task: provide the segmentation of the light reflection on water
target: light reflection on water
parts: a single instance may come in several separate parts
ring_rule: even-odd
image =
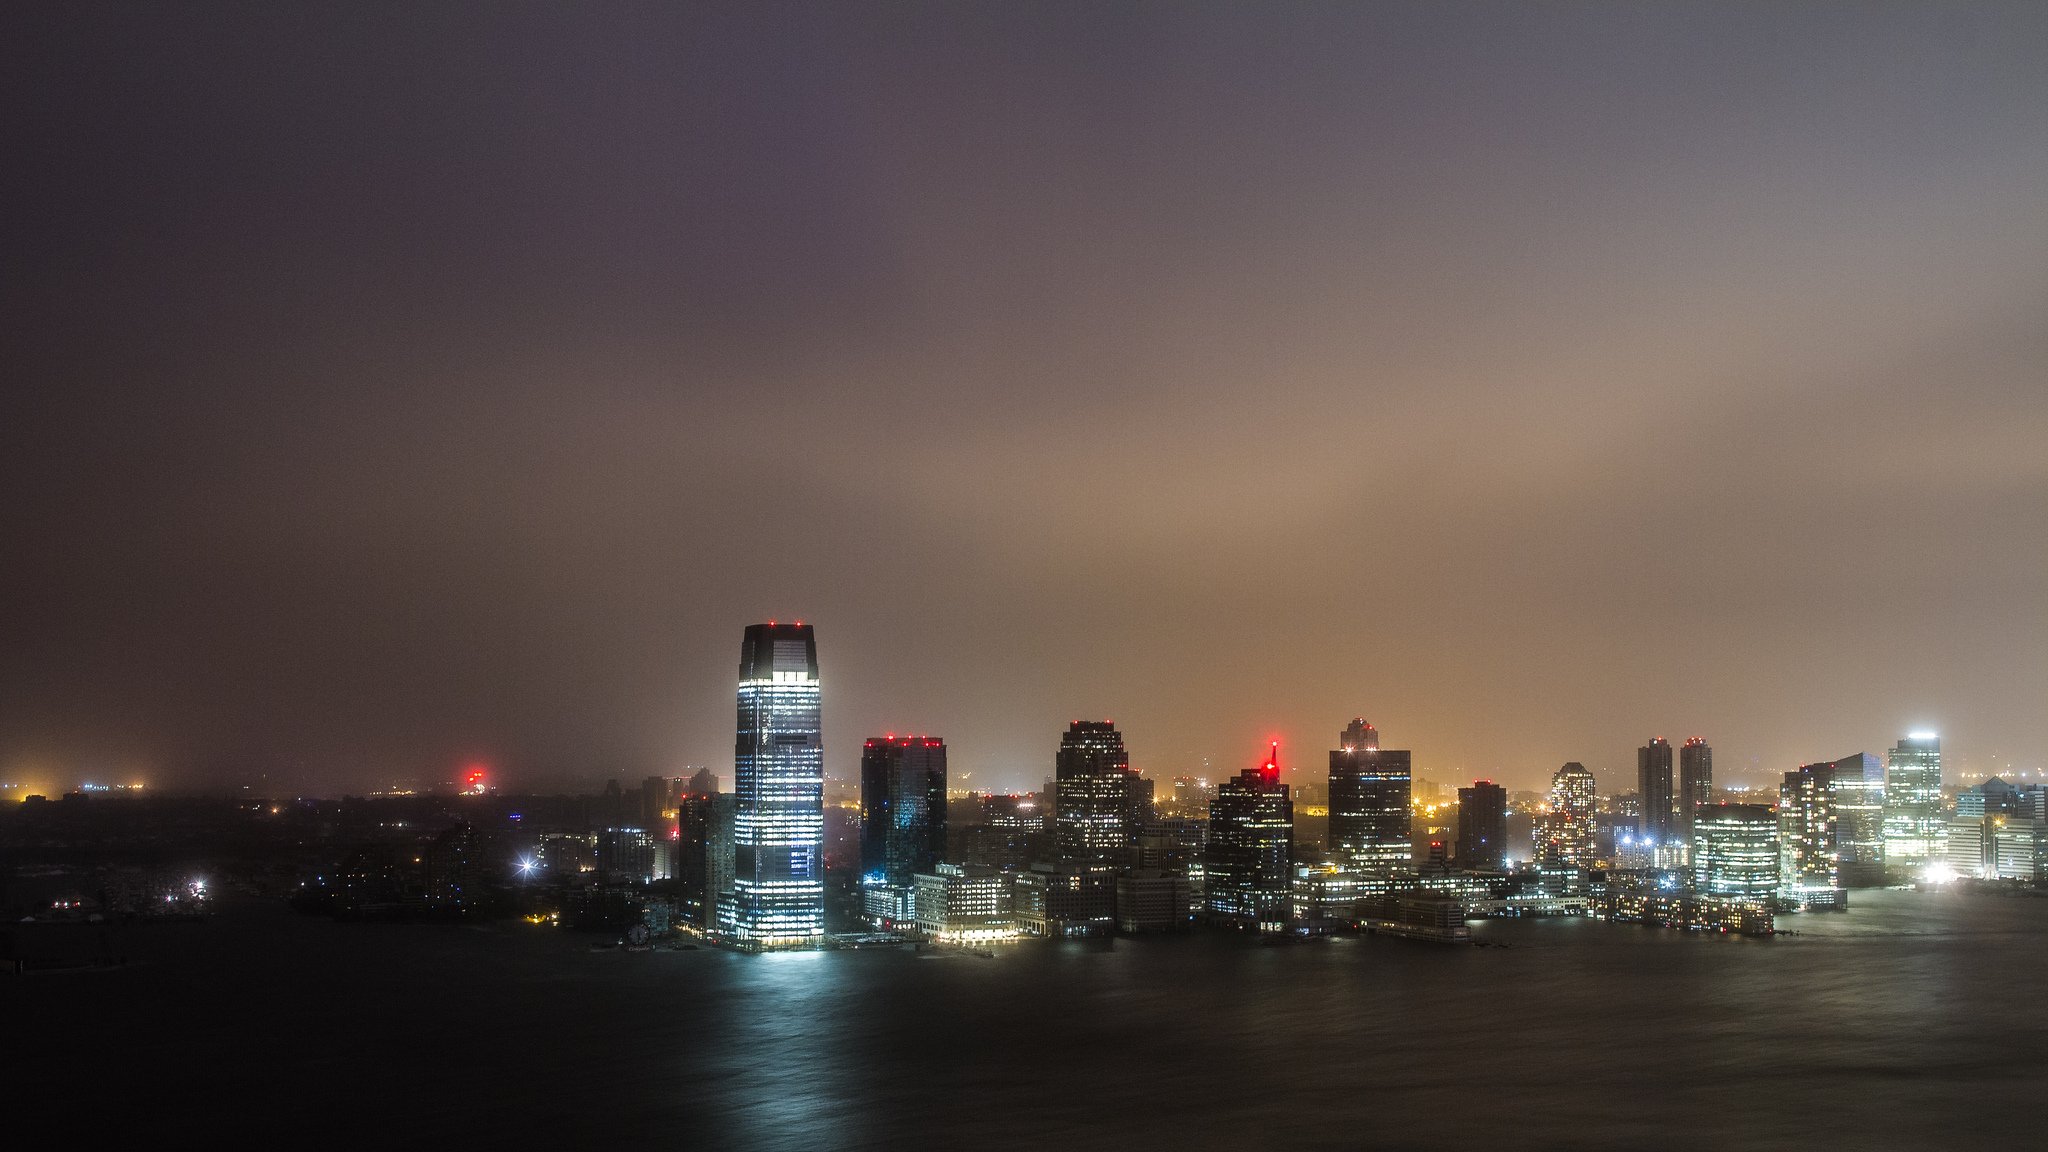
[[[2026,1109],[1986,1107],[1985,1100],[2032,1092],[2048,1069],[2048,900],[1857,892],[1851,913],[1785,918],[1796,934],[1759,942],[1571,920],[1484,923],[1474,934],[1498,947],[1449,948],[1371,937],[1271,946],[1225,936],[1012,945],[993,958],[886,951],[743,956],[720,952],[594,953],[567,932],[352,925],[276,917],[157,937],[154,962],[40,989],[90,989],[67,1002],[9,995],[25,1034],[60,1037],[42,1068],[97,1068],[52,1098],[102,1099],[127,1077],[237,1103],[251,1125],[319,1112],[340,1130],[539,1143],[653,1139],[706,1148],[987,1147],[1439,1147],[1468,1141],[1515,1147],[1947,1147],[1966,1118],[1973,1142],[2033,1142]],[[118,1047],[88,1039],[124,1028]]]

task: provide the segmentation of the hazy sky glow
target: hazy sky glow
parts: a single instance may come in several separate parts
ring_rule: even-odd
[[[60,782],[97,773],[196,785],[262,771],[309,790],[446,779],[465,757],[489,758],[508,784],[581,785],[707,763],[730,775],[733,683],[743,625],[774,616],[818,624],[829,771],[851,776],[861,737],[889,730],[943,734],[970,785],[1037,785],[1070,718],[1114,718],[1146,772],[1236,771],[1277,737],[1289,768],[1315,768],[1349,716],[1365,714],[1432,779],[1482,774],[1531,787],[1572,758],[1616,784],[1645,736],[1707,736],[1724,778],[1884,747],[1909,728],[1939,727],[1964,767],[2043,767],[2048,727],[2048,4],[880,6],[439,5],[11,7],[0,17],[0,306],[0,778]]]

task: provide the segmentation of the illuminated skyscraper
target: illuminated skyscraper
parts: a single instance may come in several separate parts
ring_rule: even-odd
[[[1329,839],[1334,857],[1345,865],[1376,877],[1410,870],[1412,863],[1411,824],[1411,753],[1406,750],[1381,750],[1376,730],[1361,718],[1352,721],[1340,738],[1340,748],[1329,753]]]
[[[820,719],[820,682],[813,629],[809,625],[768,623],[746,627],[740,666],[735,762],[734,874],[731,893],[719,902],[719,929],[744,945],[764,948],[806,946],[823,936],[823,770]]]
[[[1592,774],[1580,763],[1571,762],[1562,766],[1554,776],[1548,796],[1548,810],[1537,826],[1537,854],[1539,866],[1545,869],[1586,869],[1593,862],[1596,831],[1596,782]]]
[[[1293,812],[1288,787],[1279,781],[1276,743],[1267,762],[1222,783],[1212,804],[1205,854],[1205,905],[1211,921],[1266,932],[1283,931],[1289,913],[1292,881]]]
[[[1714,804],[1701,807],[1696,822],[1692,865],[1696,884],[1705,894],[1763,901],[1771,898],[1778,887],[1780,863],[1777,815],[1769,805]]]
[[[1697,807],[1713,802],[1712,750],[1702,737],[1692,737],[1679,750],[1679,780],[1673,814],[1674,832],[1682,843],[1690,845],[1693,837],[1694,814]]]
[[[1878,756],[1859,752],[1834,762],[1830,788],[1835,817],[1840,885],[1846,888],[1881,886],[1885,883],[1885,849],[1883,829],[1885,774]]]
[[[1113,871],[1124,866],[1136,831],[1130,824],[1135,808],[1137,774],[1131,770],[1121,735],[1110,722],[1074,721],[1062,738],[1056,757],[1054,800],[1054,845],[1058,863],[1093,870]]]
[[[916,875],[935,871],[943,853],[946,824],[946,748],[942,740],[925,737],[884,737],[865,740],[861,764],[861,839],[862,895],[866,915],[882,924],[915,920]]]
[[[1674,841],[1673,810],[1673,760],[1671,747],[1662,737],[1655,737],[1638,750],[1638,776],[1641,811],[1638,828],[1639,836],[1660,845]]]
[[[1479,780],[1469,787],[1459,789],[1459,807],[1457,857],[1460,866],[1468,870],[1497,871],[1506,867],[1506,791],[1502,786],[1486,780]]]
[[[1885,857],[1887,870],[1905,879],[1915,879],[1927,865],[1946,860],[1946,826],[1941,804],[1942,773],[1940,743],[1938,733],[1914,733],[1902,738],[1888,756],[1884,800]]]
[[[1833,780],[1837,765],[1832,762],[1811,763],[1785,774],[1780,787],[1778,821],[1780,852],[1780,883],[1785,896],[1803,903],[1836,898],[1831,894],[1840,887],[1839,853],[1839,824],[1835,806]]]

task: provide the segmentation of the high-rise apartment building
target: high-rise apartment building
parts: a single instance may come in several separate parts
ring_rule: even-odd
[[[1921,731],[1902,738],[1888,755],[1884,797],[1885,862],[1888,871],[1903,879],[1915,879],[1928,864],[1946,861],[1946,827],[1941,801],[1942,766],[1939,735]]]
[[[1288,786],[1280,782],[1276,744],[1267,762],[1222,783],[1212,804],[1204,862],[1204,901],[1211,922],[1267,932],[1283,931],[1289,913],[1292,878],[1293,814]]]
[[[1784,774],[1779,790],[1778,825],[1781,888],[1789,898],[1804,901],[1840,888],[1839,821],[1835,806],[1834,778],[1836,762],[1809,763]]]
[[[1577,761],[1562,766],[1554,775],[1548,795],[1548,810],[1538,822],[1536,852],[1538,866],[1547,869],[1586,869],[1595,858],[1596,820],[1596,784],[1594,776]]]
[[[1693,737],[1686,740],[1678,752],[1678,789],[1674,800],[1673,831],[1681,843],[1689,845],[1693,838],[1694,814],[1698,807],[1713,802],[1712,749],[1703,738]]]
[[[678,801],[672,868],[676,891],[677,914],[686,922],[702,927],[707,925],[706,909],[715,909],[715,893],[707,903],[706,885],[708,869],[709,823],[715,796],[686,792]]]
[[[811,946],[823,937],[823,765],[820,720],[820,677],[812,626],[771,622],[746,627],[740,664],[735,759],[734,873],[731,892],[719,902],[719,930],[748,948]]]
[[[1638,749],[1637,755],[1640,814],[1638,829],[1639,839],[1646,839],[1656,845],[1664,845],[1675,840],[1673,820],[1673,753],[1670,744],[1659,736]]]
[[[946,747],[941,739],[921,736],[872,738],[864,742],[861,765],[861,877],[863,908],[869,919],[885,926],[916,919],[916,875],[934,872],[945,850],[946,818]]]
[[[1122,737],[1110,722],[1074,721],[1063,735],[1056,756],[1054,798],[1054,847],[1058,863],[1091,870],[1113,871],[1126,865],[1135,830],[1130,822],[1136,811],[1137,774],[1131,770]]]
[[[1328,786],[1329,840],[1333,857],[1343,865],[1377,877],[1410,870],[1412,863],[1411,824],[1411,752],[1381,749],[1377,731],[1362,718],[1354,719],[1340,737],[1340,748],[1330,752]]]
[[[1506,789],[1488,780],[1477,780],[1469,787],[1459,789],[1459,805],[1457,859],[1462,868],[1475,871],[1497,871],[1506,868]]]

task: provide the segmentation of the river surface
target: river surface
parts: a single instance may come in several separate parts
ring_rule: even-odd
[[[1886,1148],[2040,1146],[2039,1098],[2048,1080],[2048,899],[1858,891],[1850,913],[1782,918],[1796,934],[1751,941],[1567,918],[1475,924],[1487,947],[1452,947],[1365,936],[1272,947],[1224,935],[1019,944],[990,957],[885,950],[758,956],[719,952],[590,952],[590,938],[521,923],[480,927],[329,923],[265,905],[231,906],[207,923],[128,930],[124,969],[0,978],[9,1045],[28,1075],[11,1077],[17,1116],[43,1109],[164,1141],[190,1135],[217,1146],[344,1139],[411,1144],[708,1148]]]

